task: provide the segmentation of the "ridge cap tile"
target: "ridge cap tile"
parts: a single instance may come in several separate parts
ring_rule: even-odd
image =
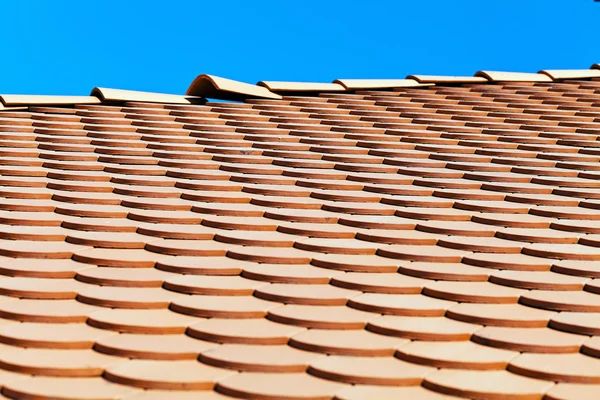
[[[434,75],[416,75],[408,75],[406,79],[413,79],[421,83],[434,83],[432,84],[441,83],[484,83],[488,81],[485,77],[475,76],[456,76]]]
[[[342,85],[346,90],[355,90],[362,89],[360,90],[377,89],[388,89],[402,87],[422,87],[428,85],[423,85],[413,79],[337,79],[332,82]]]
[[[265,87],[255,85],[207,74],[202,74],[195,78],[188,88],[186,94],[190,96],[201,96],[207,98],[214,98],[226,100],[237,100],[246,98],[271,99],[278,100],[283,98],[279,95],[271,92]]]
[[[549,76],[542,74],[535,73],[515,72],[494,71],[486,70],[481,70],[475,73],[474,77],[484,77],[490,81],[497,82],[551,82],[552,80]]]
[[[285,81],[260,81],[256,84],[259,86],[265,87],[272,92],[338,92],[347,90],[341,84],[335,83],[307,82]]]
[[[537,73],[547,75],[555,81],[559,80],[574,79],[580,79],[595,78],[600,77],[600,70],[592,69],[579,69],[575,70],[566,69],[562,70],[541,70]]]
[[[102,101],[93,95],[87,96],[73,96],[51,95],[32,95],[10,94],[0,95],[0,102],[6,107],[37,105],[64,105],[87,104],[100,104]]]
[[[91,96],[96,96],[103,101],[112,102],[140,102],[161,103],[184,104],[194,104],[194,102],[200,102],[202,98],[194,96],[185,96],[170,94],[166,94],[150,92],[108,88],[95,87],[91,92]]]

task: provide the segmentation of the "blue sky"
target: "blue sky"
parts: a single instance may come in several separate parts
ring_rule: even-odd
[[[536,72],[540,69],[586,69],[600,60],[600,3],[589,0],[445,0],[393,1],[281,0],[277,1],[199,0],[179,1],[127,0],[81,1],[59,0],[5,0],[0,7],[0,93],[47,94],[87,94],[95,86],[182,94],[197,74],[208,73],[252,83],[261,80],[331,81],[337,78],[402,78],[409,74],[471,75],[480,69]]]

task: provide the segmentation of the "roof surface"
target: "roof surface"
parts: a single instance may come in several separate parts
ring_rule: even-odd
[[[595,398],[600,390],[600,131],[600,82],[587,73],[525,74],[480,73],[480,78],[415,76],[415,80],[340,80],[334,85],[267,82],[258,87],[227,80],[198,78],[186,97],[97,89],[90,96],[71,100],[3,97],[4,111],[0,111],[0,381],[2,396],[14,399],[347,399],[538,399]],[[203,103],[202,92],[245,101],[241,103]]]

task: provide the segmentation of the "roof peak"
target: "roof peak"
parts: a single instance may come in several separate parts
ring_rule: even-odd
[[[357,90],[390,90],[413,87],[417,88],[438,85],[460,85],[511,82],[552,82],[576,79],[600,79],[600,63],[595,63],[588,69],[560,70],[541,70],[536,73],[479,70],[472,76],[444,76],[411,74],[402,79],[337,79],[330,83],[318,82],[270,81],[259,81],[256,85],[208,74],[202,74],[196,77],[189,87],[185,95],[168,94],[98,87],[94,88],[89,96],[18,95],[12,94],[0,95],[0,109],[23,107],[32,105],[65,106],[80,104],[94,104],[136,102],[174,104],[202,104],[207,97],[222,100],[281,99],[283,95],[319,95],[323,93],[336,93],[353,92]]]

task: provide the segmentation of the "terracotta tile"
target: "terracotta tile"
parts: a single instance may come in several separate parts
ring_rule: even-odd
[[[170,309],[178,313],[199,317],[232,318],[263,318],[269,311],[281,306],[279,303],[269,301],[250,296],[221,296],[193,295],[191,296],[180,296],[172,302]]]
[[[507,286],[524,289],[549,290],[582,290],[584,285],[590,280],[585,278],[571,277],[549,271],[513,271],[505,270],[492,273],[490,277],[490,282]]]
[[[349,272],[344,274],[334,276],[331,282],[332,285],[349,289],[358,290],[365,292],[378,293],[407,294],[416,294],[420,293],[423,287],[428,281],[426,280],[403,275],[396,273],[379,273],[375,274],[371,273]]]
[[[92,284],[106,286],[137,287],[161,287],[165,281],[174,275],[157,269],[145,268],[119,268],[101,267],[99,268],[89,268],[78,272],[75,278],[79,281]]]
[[[423,220],[450,221],[467,221],[471,220],[471,214],[465,211],[453,208],[430,208],[408,207],[409,208],[397,209],[395,215],[405,218]]]
[[[554,258],[570,260],[590,260],[588,261],[600,260],[600,253],[597,248],[575,244],[532,244],[524,246],[523,253],[537,257],[542,257],[556,259]]]
[[[335,203],[323,204],[322,209],[326,211],[333,212],[356,215],[394,215],[396,209],[388,205],[375,203],[362,203],[364,204],[335,202]]]
[[[549,400],[563,400],[579,398],[580,399],[593,399],[597,392],[598,386],[594,384],[579,384],[563,383],[559,383],[554,386],[546,393],[545,397]]]
[[[139,224],[138,222],[126,219],[96,218],[88,218],[70,217],[62,222],[62,227],[73,230],[84,231],[107,232],[136,232]]]
[[[555,188],[552,192],[553,194],[563,196],[570,197],[579,198],[583,197],[587,199],[598,199],[600,196],[597,189],[572,188],[565,188],[559,187],[561,188]]]
[[[337,382],[334,382],[316,377],[303,373],[291,373],[287,374],[271,373],[243,372],[218,381],[216,392],[240,398],[266,399],[287,398],[291,398],[295,397],[310,400],[315,400],[331,398],[340,390],[348,386]]]
[[[457,321],[443,317],[423,318],[419,317],[389,316],[384,316],[368,323],[367,330],[386,335],[400,337],[413,340],[428,340],[439,341],[468,340],[474,332],[481,328],[481,326]]]
[[[354,254],[363,255],[374,254],[377,250],[378,246],[368,242],[352,239],[334,239],[312,238],[305,239],[296,240],[294,247],[304,250],[324,253],[345,254]]]
[[[0,274],[15,277],[54,278],[73,278],[79,270],[96,268],[87,264],[75,262],[71,260],[57,259],[18,259],[6,257],[0,258]]]
[[[153,241],[146,244],[145,249],[150,252],[167,255],[178,256],[225,256],[229,248],[230,249],[235,249],[239,246],[225,244],[210,240],[189,240],[165,239],[163,240]]]
[[[401,274],[420,278],[447,281],[487,281],[492,271],[486,270],[485,268],[475,267],[459,263],[415,262],[405,262],[400,266],[398,270]]]
[[[150,242],[154,240],[153,238],[174,239],[201,240],[210,240],[214,238],[216,230],[214,229],[200,225],[174,224],[147,224],[139,223],[137,229],[138,237],[145,242]]]
[[[77,300],[88,304],[102,307],[121,308],[148,309],[154,309],[167,308],[171,301],[183,295],[160,288],[152,287],[126,287],[92,286],[78,291]]]
[[[211,318],[191,326],[187,330],[187,335],[203,340],[222,343],[234,343],[259,345],[269,345],[286,344],[291,337],[306,330],[304,328],[281,324],[260,318],[256,319],[227,319]]]
[[[217,233],[215,236],[215,240],[219,242],[228,243],[246,246],[271,247],[292,247],[294,244],[295,237],[287,234],[276,232],[264,232],[242,231],[237,231],[233,232],[229,232]]]
[[[201,352],[209,350],[218,346],[217,344],[195,339],[182,335],[173,334],[169,335],[135,334],[118,334],[98,339],[93,348],[99,352],[106,354],[137,359],[162,360],[195,360]]]
[[[445,394],[478,399],[496,398],[509,397],[515,399],[519,399],[540,398],[555,384],[552,382],[525,377],[514,374],[507,371],[474,371],[464,370],[442,369],[427,376],[423,384],[427,388]]]
[[[51,212],[55,211],[57,205],[60,206],[60,204],[52,200],[42,199],[3,199],[0,203],[0,209],[4,211],[32,212]]]
[[[163,256],[140,249],[108,249],[94,248],[85,250],[73,254],[73,260],[84,263],[102,266],[111,267],[146,268],[152,268]]]
[[[363,190],[368,192],[388,194],[395,195],[400,195],[427,196],[431,195],[434,191],[434,189],[430,189],[422,186],[402,185],[393,185],[371,184],[366,184]]]
[[[567,232],[550,229],[536,229],[514,228],[500,228],[496,234],[497,237],[508,240],[512,240],[521,242],[540,243],[552,243],[563,244],[576,243],[580,240],[581,234]]]
[[[4,177],[4,176],[0,178],[0,183],[2,183],[2,186],[9,186],[27,188],[43,188],[56,189],[61,190],[70,188],[66,186],[61,189],[62,186],[58,185],[54,186],[50,184],[48,179],[44,177],[43,178],[37,177]]]
[[[101,376],[105,369],[111,366],[115,366],[122,363],[127,359],[101,354],[89,349],[71,350],[45,349],[17,349],[1,353],[0,364],[2,368],[10,371],[38,375],[60,377],[88,377]]]
[[[279,248],[271,248],[267,251],[263,248],[241,247],[238,249],[232,249],[227,251],[226,256],[237,260],[258,262],[258,263],[281,264],[308,264],[316,253],[299,249]]]
[[[395,195],[387,198],[387,196],[381,199],[382,203],[388,204],[396,206],[414,207],[421,208],[451,208],[454,204],[454,202],[440,198],[421,196],[412,196],[408,195],[404,196],[400,195]]]
[[[138,209],[172,211],[190,211],[193,204],[187,201],[175,198],[164,199],[148,198],[138,200],[128,199],[121,200],[120,204],[124,207]]]
[[[552,271],[562,274],[581,277],[595,278],[600,277],[600,272],[595,264],[588,261],[566,260],[556,260],[552,266]]]
[[[477,252],[492,253],[517,254],[521,252],[522,248],[520,243],[495,237],[452,237],[448,238],[441,238],[437,244],[442,247],[460,250]]]
[[[235,276],[206,276],[180,275],[166,279],[163,286],[166,289],[176,292],[188,294],[240,296],[251,295],[256,290],[269,284]]]
[[[368,272],[389,273],[397,271],[399,262],[387,258],[371,255],[348,255],[326,254],[318,254],[312,259],[311,264],[322,268],[352,272]]]
[[[490,326],[521,328],[541,328],[547,326],[549,322],[558,315],[558,313],[513,303],[503,304],[493,304],[461,303],[450,308],[446,313],[446,317],[461,321]]]
[[[522,354],[511,361],[508,368],[511,372],[538,379],[554,380],[555,381],[573,383],[598,383],[600,379],[597,366],[600,360],[578,353],[570,354]]]
[[[489,253],[474,253],[463,258],[463,263],[485,268],[496,269],[503,269],[523,271],[549,271],[552,265],[552,260],[531,256],[524,254],[504,254],[499,258],[497,254]]]
[[[426,400],[448,400],[456,397],[448,396],[431,391],[419,386],[394,387],[386,386],[364,385],[354,385],[346,389],[343,389],[336,394],[335,399],[338,400],[367,400],[376,398],[381,399],[412,398]]]
[[[94,328],[90,326],[80,323],[63,324],[61,323],[26,323],[21,323],[5,324],[0,326],[0,341],[7,344],[24,347],[33,348],[66,349],[91,349],[95,342],[100,339],[113,335],[114,333]]]
[[[418,221],[413,219],[409,219],[397,217],[385,216],[343,216],[339,221],[340,224],[358,228],[373,229],[406,230],[410,230],[414,229]]]
[[[39,241],[43,241],[60,242],[64,241],[67,235],[68,231],[61,227],[55,227],[51,226],[45,227],[23,226],[12,226],[6,225],[1,227],[0,228],[0,235],[3,239],[12,240]]]
[[[463,369],[470,370],[504,370],[507,366],[510,360],[519,355],[518,352],[488,347],[469,341],[430,342],[424,341],[414,341],[406,345],[402,346],[396,350],[396,357],[409,362],[441,368]]]
[[[206,365],[193,360],[170,361],[162,360],[132,360],[106,369],[104,377],[110,381],[122,384],[149,389],[180,390],[187,390],[212,389],[217,381],[235,375],[235,372]]]
[[[365,230],[356,233],[356,238],[360,240],[371,242],[387,244],[416,245],[435,245],[437,242],[440,236],[430,233],[411,230],[405,230],[373,229]]]
[[[436,190],[433,194],[434,196],[444,198],[466,200],[477,200],[496,201],[500,201],[504,200],[506,196],[504,194],[479,190],[457,189],[442,189]],[[432,154],[431,157],[440,156]]]
[[[455,302],[419,295],[366,293],[352,298],[348,302],[349,306],[356,309],[378,313],[405,316],[417,316],[424,317],[443,316],[447,309],[455,305]]]
[[[548,324],[552,328],[567,332],[575,333],[583,335],[597,335],[600,330],[600,313],[592,312],[560,312],[553,316]]]
[[[101,309],[90,305],[83,304],[74,300],[58,300],[52,299],[48,300],[44,299],[40,300],[34,299],[16,299],[8,302],[8,298],[3,298],[4,301],[0,302],[0,317],[21,321],[30,322],[60,323],[85,322],[88,316]]]
[[[551,228],[556,229],[561,231],[574,232],[584,234],[596,234],[600,233],[600,222],[595,220],[555,220],[550,226]]]
[[[424,222],[419,222],[416,227],[417,230],[425,232],[444,235],[459,236],[490,237],[496,235],[496,229],[487,225],[480,224],[469,221],[454,221],[450,224],[443,221],[428,221]]]
[[[547,328],[530,328],[486,327],[474,333],[472,340],[483,345],[523,352],[544,353],[571,353],[578,352],[582,344],[587,340],[586,336],[571,334]]]
[[[202,275],[239,275],[245,267],[256,264],[225,257],[212,257],[208,260],[197,257],[176,256],[178,257],[164,257],[159,259],[156,264],[155,268],[163,271],[181,274]]]
[[[5,240],[0,242],[0,255],[8,257],[21,258],[28,258],[61,259],[66,259],[71,258],[75,252],[81,251],[86,249],[89,247],[63,242],[51,242],[29,241],[22,240],[18,241],[11,241]]]
[[[80,245],[107,248],[119,248],[140,249],[144,248],[147,239],[146,237],[135,233],[97,232],[74,232],[68,234],[66,240],[67,242]]]
[[[261,345],[263,346],[240,344],[226,344],[216,348],[201,353],[199,360],[206,364],[219,367],[237,370],[253,372],[283,372],[288,373],[305,371],[311,363],[316,362],[325,356],[320,354],[297,349],[284,345]]]
[[[34,376],[7,382],[3,387],[3,392],[11,398],[17,399],[34,398],[46,400],[52,399],[77,398],[88,400],[95,398],[123,398],[126,396],[138,394],[140,391],[134,388],[110,382],[100,377],[81,377],[75,378]]]
[[[593,235],[584,235],[586,236],[579,239],[579,243],[584,245],[587,246],[600,247],[600,236],[591,234]]]
[[[15,297],[33,299],[74,299],[80,291],[88,289],[91,285],[79,282],[72,279],[56,279],[40,278],[18,277],[0,279],[0,294]]]
[[[326,330],[313,329],[294,335],[288,344],[297,348],[314,352],[326,354],[357,356],[388,356],[394,353],[394,350],[398,347],[408,343],[408,340],[379,335],[365,330]]]
[[[328,238],[353,238],[356,234],[356,229],[351,227],[337,224],[321,224],[299,223],[280,223],[277,229],[280,232],[292,235],[311,237]]]
[[[200,224],[203,219],[202,215],[191,211],[169,211],[147,210],[134,210],[136,211],[129,211],[128,218],[138,221],[153,223],[182,224]]]
[[[361,294],[359,290],[350,290],[333,286],[327,285],[297,284],[291,285],[274,283],[276,284],[264,285],[256,288],[254,292],[254,296],[271,301],[289,304],[318,305],[333,306],[346,304],[348,300]]]
[[[384,257],[410,261],[426,262],[455,263],[461,262],[463,256],[471,253],[459,250],[444,248],[437,246],[420,246],[398,245],[390,245],[388,246],[379,248],[377,254]]]
[[[600,310],[600,297],[593,293],[581,291],[540,291],[531,291],[522,295],[520,299],[520,303],[530,306],[549,310],[560,311],[591,312],[596,312]]]
[[[198,191],[198,192],[190,190],[191,191],[182,190],[181,198],[188,201],[217,202],[230,203],[249,203],[252,199],[252,197],[243,193],[238,192],[234,191],[230,192],[213,190],[213,191],[208,190]]]
[[[340,217],[336,213],[320,210],[284,210],[280,209],[276,211],[268,211],[264,213],[265,218],[284,221],[293,222],[322,223],[336,223]]]
[[[0,188],[0,195],[1,195],[7,198],[26,199],[54,199],[54,196],[50,190],[44,187],[40,188],[32,187],[33,188],[21,187],[10,187],[6,186]]]
[[[297,265],[267,264],[250,264],[242,271],[242,276],[246,278],[256,280],[274,283],[301,284],[325,284],[329,283],[332,277],[343,274],[342,272],[334,271],[309,265]]]
[[[214,391],[202,390],[161,390],[147,389],[138,394],[122,398],[128,400],[160,400],[168,397],[169,399],[178,400],[231,400],[231,397],[219,394]]]
[[[202,321],[202,319],[187,315],[185,315],[165,309],[150,309],[146,310],[134,309],[106,309],[96,308],[93,313],[89,312],[88,324],[98,328],[126,333],[139,334],[171,334],[184,333],[188,327]]]
[[[315,329],[363,329],[369,321],[379,316],[379,314],[370,313],[357,310],[343,306],[325,306],[303,305],[288,305],[281,307],[273,308],[269,310],[268,317],[272,321]]]
[[[581,349],[581,352],[590,356],[592,356],[598,358],[600,357],[600,353],[598,343],[598,339],[597,337],[593,337],[588,340],[585,341]]]
[[[588,220],[596,220],[600,219],[600,212],[593,209],[589,209],[581,207],[566,207],[538,206],[531,209],[531,214],[553,218],[581,220],[581,219]]]
[[[483,224],[488,225],[504,227],[517,228],[542,229],[550,227],[551,220],[542,217],[526,214],[503,214],[499,213],[495,214],[491,213],[483,213],[474,215],[473,214],[472,221]]]
[[[528,214],[530,207],[516,203],[512,203],[504,201],[489,201],[467,200],[462,200],[454,202],[454,207],[459,209],[487,213],[495,213],[518,214]]]
[[[579,204],[579,200],[555,195],[553,194],[548,195],[536,194],[510,194],[505,197],[506,201],[535,205],[550,206],[575,206]]]
[[[347,383],[372,385],[397,386],[403,386],[418,385],[423,379],[423,378],[435,370],[432,368],[405,362],[391,357],[373,357],[331,356],[326,358],[314,361],[309,368],[309,373],[322,378]]]

